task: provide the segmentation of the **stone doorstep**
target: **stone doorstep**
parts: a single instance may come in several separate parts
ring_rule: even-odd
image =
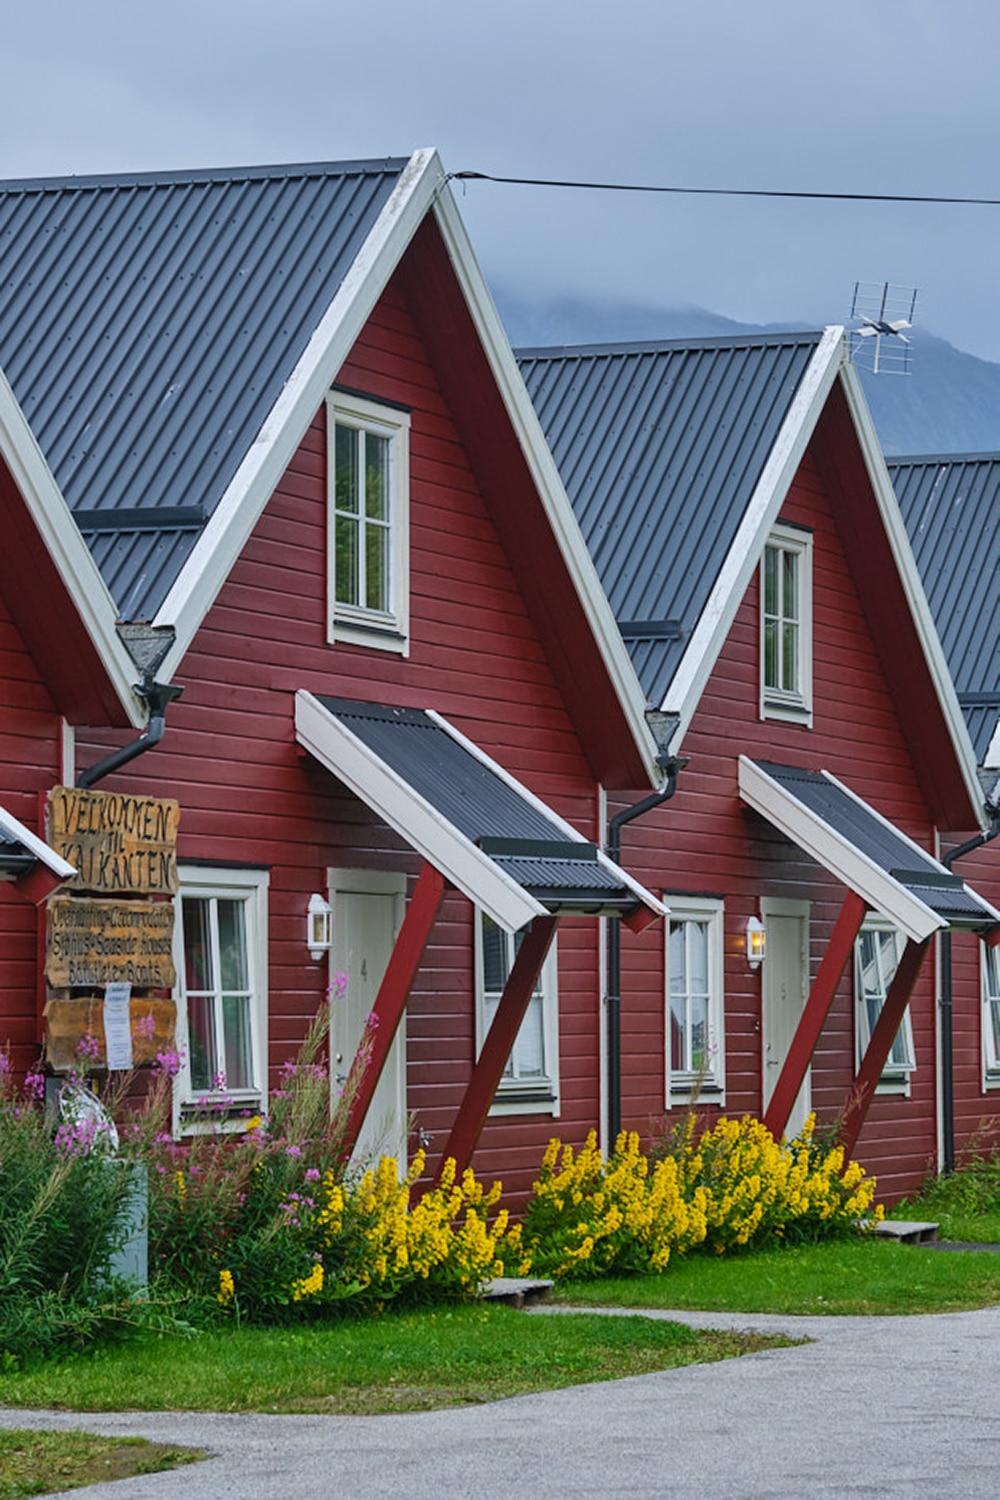
[[[930,1242],[938,1240],[939,1223],[885,1219],[873,1227],[873,1233],[902,1243],[913,1244]]]
[[[485,1300],[495,1300],[514,1307],[520,1307],[547,1299],[552,1290],[554,1283],[551,1279],[499,1277],[484,1283],[480,1293],[481,1298]]]

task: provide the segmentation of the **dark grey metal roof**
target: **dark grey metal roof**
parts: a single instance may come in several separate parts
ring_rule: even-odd
[[[929,855],[916,848],[861,801],[852,796],[823,773],[761,760],[754,763],[802,804],[875,863],[896,882],[949,923],[962,927],[994,926],[995,917],[966,887],[960,877],[949,874]]]
[[[405,158],[374,161],[0,183],[0,363],[73,512],[124,619],[150,619],[165,596],[295,366],[407,163]]]
[[[928,599],[979,762],[983,762],[1000,714],[1000,454],[930,456],[888,460],[888,465]]]
[[[707,600],[821,334],[783,334],[517,351],[517,358],[566,489],[648,700],[660,704]]]
[[[551,910],[559,907],[633,910],[640,904],[635,892],[623,883],[607,865],[598,862],[595,845],[568,838],[565,829],[532,802],[422,710],[376,705],[320,695],[318,701],[440,814],[441,818],[464,834],[516,882]]]

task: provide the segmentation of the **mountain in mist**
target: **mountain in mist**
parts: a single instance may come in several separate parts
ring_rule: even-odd
[[[909,375],[880,374],[858,367],[883,449],[889,455],[1000,451],[1000,365],[965,353],[944,340],[918,328],[913,331]],[[509,337],[515,348],[644,340],[681,339],[779,331],[801,331],[806,325],[794,323],[761,325],[745,324],[697,307],[667,308],[622,302],[593,302],[568,297],[531,300],[503,288],[493,290]]]

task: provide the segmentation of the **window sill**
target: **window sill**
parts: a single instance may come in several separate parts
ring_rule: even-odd
[[[717,1081],[702,1081],[680,1078],[670,1080],[668,1107],[683,1106],[695,1102],[703,1102],[714,1105],[725,1105],[725,1086]]]
[[[812,727],[812,707],[803,700],[789,699],[779,699],[764,697],[761,702],[761,718],[800,724],[804,727]]]
[[[499,1116],[533,1114],[547,1114],[557,1118],[560,1112],[558,1097],[550,1083],[549,1084],[532,1087],[514,1085],[499,1088],[489,1111],[491,1116]]]
[[[409,643],[408,637],[399,627],[395,621],[385,622],[375,618],[371,622],[355,617],[348,618],[335,616],[329,638],[331,644],[346,643],[404,655],[408,655]]]
[[[883,1074],[875,1088],[875,1096],[886,1096],[909,1097],[911,1092],[909,1073],[905,1074]]]

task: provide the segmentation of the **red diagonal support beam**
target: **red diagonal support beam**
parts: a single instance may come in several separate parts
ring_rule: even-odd
[[[557,917],[536,917],[522,941],[458,1112],[441,1160],[441,1167],[449,1157],[454,1157],[459,1174],[469,1164],[535,987],[555,931]]]
[[[848,1098],[838,1138],[848,1160],[852,1154],[891,1049],[898,1028],[901,1023],[931,939],[920,942],[908,940],[870,1039],[869,1044]]]
[[[353,1150],[396,1035],[418,967],[438,913],[446,888],[445,878],[433,866],[424,862],[378,991],[373,1010],[374,1023],[368,1034],[371,1045],[359,1048],[352,1062],[344,1090],[349,1103],[344,1142],[345,1157]]]
[[[776,1084],[763,1116],[763,1122],[776,1140],[782,1136],[805,1076],[867,910],[866,904],[858,894],[849,890],[841,909]]]

